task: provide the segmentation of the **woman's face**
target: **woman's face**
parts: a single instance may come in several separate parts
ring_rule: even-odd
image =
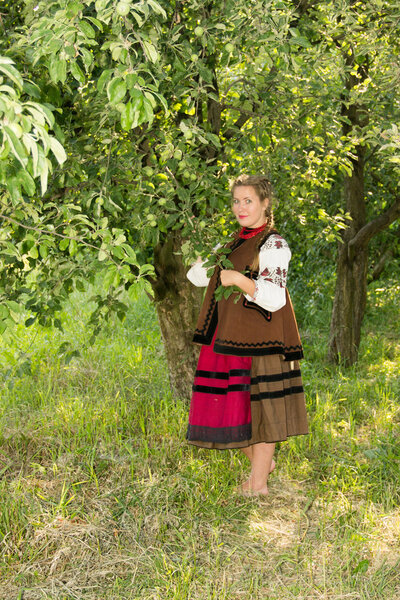
[[[265,212],[268,206],[268,200],[261,201],[255,190],[252,186],[238,186],[233,189],[232,210],[237,220],[242,226],[250,228],[256,228],[262,226],[266,221],[266,214]]]

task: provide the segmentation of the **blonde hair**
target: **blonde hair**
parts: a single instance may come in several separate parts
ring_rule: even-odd
[[[242,174],[235,180],[233,182],[230,189],[232,197],[236,188],[243,186],[252,186],[261,202],[268,199],[268,203],[265,211],[266,215],[266,227],[261,240],[257,247],[250,269],[253,271],[258,271],[259,267],[259,251],[264,243],[266,238],[273,228],[274,222],[272,207],[273,192],[271,183],[267,177],[263,175],[250,175]]]

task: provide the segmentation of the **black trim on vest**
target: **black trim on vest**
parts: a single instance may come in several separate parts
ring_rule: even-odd
[[[207,345],[211,344],[218,322],[218,309],[217,304],[215,301],[211,303],[210,312],[213,308],[213,311],[210,318],[207,314],[207,318],[209,320],[207,329],[207,322],[202,330],[196,330],[193,336],[193,342]]]
[[[253,309],[260,313],[267,321],[271,321],[272,316],[271,312],[263,308],[257,304],[253,302],[248,300],[244,296],[243,303],[244,308]]]
[[[228,346],[215,342],[214,347],[214,352],[225,355],[242,356],[259,356],[277,354],[283,354],[282,347],[260,348],[243,348]]]
[[[295,350],[290,352],[285,352],[285,361],[287,361],[300,360],[304,358],[304,354],[301,346],[300,345],[299,350]]]
[[[278,340],[267,342],[247,343],[239,342],[235,342],[227,340],[219,340],[217,339],[214,344],[214,352],[225,355],[248,356],[260,356],[265,355],[280,354],[285,357],[285,361],[289,361],[303,358],[303,353],[301,345],[295,346],[285,347]]]

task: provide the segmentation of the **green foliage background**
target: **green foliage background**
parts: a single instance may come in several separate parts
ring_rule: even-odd
[[[116,312],[123,318],[128,306],[121,299],[128,288],[134,298],[137,280],[151,292],[148,280],[153,273],[153,248],[171,234],[181,236],[183,260],[189,263],[198,252],[205,253],[234,226],[229,214],[228,179],[240,172],[267,172],[274,183],[279,204],[277,222],[295,250],[294,269],[311,282],[334,270],[335,245],[349,220],[342,190],[346,177],[352,177],[354,154],[361,144],[367,151],[365,190],[367,219],[373,219],[398,200],[399,135],[396,123],[399,117],[398,38],[399,7],[396,2],[284,2],[251,0],[244,2],[138,2],[106,0],[26,2],[4,3],[2,15],[3,36],[1,43],[3,84],[0,90],[2,219],[0,292],[2,296],[1,331],[12,325],[22,307],[43,324],[61,326],[57,313],[66,297],[96,272],[103,272],[104,291],[98,295],[92,320],[94,328],[101,318]],[[391,224],[372,249],[371,271],[385,251],[391,261],[398,259],[399,238],[396,226]],[[357,128],[346,122],[346,107],[360,107],[366,116]]]

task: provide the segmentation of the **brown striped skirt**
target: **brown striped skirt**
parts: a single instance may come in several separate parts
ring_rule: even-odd
[[[285,361],[283,356],[277,355],[258,356],[251,359],[250,382],[250,389],[243,389],[242,401],[250,405],[251,422],[244,439],[237,436],[237,428],[224,428],[223,432],[217,427],[203,427],[191,424],[190,419],[187,434],[188,443],[201,447],[215,449],[240,448],[263,442],[271,443],[286,440],[289,436],[308,434],[308,428],[304,393],[299,363],[298,361]],[[227,396],[235,384],[230,383],[229,378],[223,376],[219,384],[222,395],[225,388]],[[192,398],[191,412],[194,403],[198,401],[195,391]],[[214,386],[210,392],[210,403],[213,399],[212,395],[217,390]]]

